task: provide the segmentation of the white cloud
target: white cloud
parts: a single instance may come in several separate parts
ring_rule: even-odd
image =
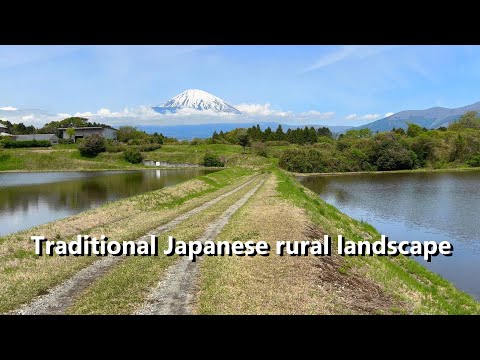
[[[0,107],[0,110],[7,111],[17,111],[18,109],[14,107],[10,106],[6,106],[4,107]]]
[[[360,115],[355,114],[351,114],[345,117],[346,120],[370,120],[372,121],[381,118],[381,115],[377,114],[367,114],[359,116]]]
[[[335,116],[335,112],[331,112],[333,111],[323,113],[315,110],[312,110],[302,113],[303,116],[307,116],[307,117],[311,116],[316,118],[319,119],[325,120],[333,118]]]
[[[201,111],[193,109],[182,109],[174,113],[161,114],[156,112],[149,106],[145,105],[116,111],[103,107],[95,111],[77,112],[73,114],[62,112],[53,114],[40,110],[24,110],[12,111],[6,114],[2,114],[3,119],[16,123],[22,122],[26,125],[32,125],[40,127],[49,122],[61,120],[73,116],[85,117],[92,121],[108,124],[117,127],[124,125],[140,126],[145,125],[170,126],[175,125],[190,125],[224,123],[248,123],[277,122],[290,125],[325,125],[327,120],[329,124],[342,125],[342,122],[333,111],[325,111],[311,110],[303,112],[282,111],[274,109],[268,104],[242,104],[235,106],[243,113],[237,114],[217,113],[213,111]],[[363,115],[351,114],[346,117],[347,120],[371,121],[381,117],[377,114],[369,114]]]
[[[384,117],[388,117],[392,115],[394,115],[394,113],[392,112],[387,112],[384,116]]]
[[[313,64],[304,69],[305,72],[308,72],[314,70],[333,64],[342,60],[349,56],[357,50],[357,46],[342,46],[340,49],[334,52],[327,54],[318,60]]]
[[[305,72],[313,71],[336,63],[341,61],[345,59],[352,58],[362,59],[370,57],[391,49],[397,47],[397,45],[390,46],[378,45],[345,45],[347,46],[342,46],[338,49],[325,55],[319,59],[314,63],[303,70]]]
[[[367,115],[360,116],[359,119],[362,120],[375,120],[381,118],[381,115],[377,114],[365,114]]]
[[[290,112],[284,112],[275,110],[271,108],[271,104],[268,103],[264,104],[250,104],[245,103],[241,104],[235,105],[236,108],[243,113],[251,115],[272,116],[279,116],[283,117],[287,116]]]
[[[90,117],[95,115],[91,112],[77,112],[73,115],[76,117]]]

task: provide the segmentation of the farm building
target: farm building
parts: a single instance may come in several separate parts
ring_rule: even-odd
[[[117,137],[117,130],[113,128],[103,127],[73,127],[75,133],[73,137],[75,142],[78,138],[83,138],[94,134],[98,134],[102,135],[106,139],[111,139],[115,140]],[[59,128],[62,132],[64,139],[69,139],[69,135],[67,133],[67,128]]]

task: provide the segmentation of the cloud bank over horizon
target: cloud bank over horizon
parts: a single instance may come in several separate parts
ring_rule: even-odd
[[[173,113],[159,113],[154,111],[151,106],[144,105],[130,108],[127,107],[119,111],[113,111],[107,108],[101,108],[96,111],[92,111],[69,113],[49,113],[43,110],[29,109],[18,109],[12,106],[0,107],[0,119],[6,120],[16,123],[22,122],[26,125],[32,125],[40,127],[49,122],[61,120],[72,116],[88,118],[91,122],[98,122],[116,126],[128,125],[135,126],[165,126],[228,123],[253,123],[276,122],[291,125],[310,125],[353,126],[352,121],[338,120],[334,111],[321,112],[316,110],[310,110],[305,112],[295,113],[291,111],[282,111],[273,108],[270,103],[258,104],[243,103],[234,106],[243,114],[220,113],[210,110],[180,109]],[[347,115],[346,120],[359,120],[364,123],[373,119],[370,115],[358,116],[354,113],[355,117],[351,119]]]

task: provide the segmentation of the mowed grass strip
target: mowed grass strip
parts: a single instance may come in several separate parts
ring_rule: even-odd
[[[231,190],[251,177],[252,172],[245,169],[228,169],[213,173],[173,186],[107,204],[80,214],[0,238],[0,313],[12,310],[29,301],[70,277],[82,268],[92,263],[97,257],[85,257],[37,256],[34,252],[34,242],[29,239],[33,235],[42,235],[52,240],[74,240],[77,234],[86,234],[98,237],[103,234],[116,241],[133,240],[193,208],[226,192]]]
[[[252,257],[242,256],[208,257],[201,264],[200,291],[194,312],[201,314],[304,314],[329,313],[323,292],[319,292],[313,277],[312,265],[313,257],[301,257],[279,256],[275,254],[275,245],[277,240],[304,240],[304,232],[308,224],[308,218],[303,210],[278,197],[275,190],[277,182],[276,176],[272,174],[255,195],[231,219],[219,236],[217,240],[238,241],[265,241],[271,245],[270,256],[256,256]]]
[[[204,232],[210,223],[216,220],[230,206],[241,198],[259,182],[260,178],[211,207],[187,220],[172,230],[159,237],[159,256],[139,257],[132,257],[128,258],[95,282],[83,293],[66,312],[70,314],[129,314],[134,312],[138,306],[142,305],[150,292],[158,283],[167,267],[177,260],[177,256],[166,257],[163,252],[167,247],[167,240],[170,235],[181,241],[189,241],[198,239]]]

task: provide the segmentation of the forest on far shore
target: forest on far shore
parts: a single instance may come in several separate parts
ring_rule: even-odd
[[[258,125],[245,130],[239,129],[224,133],[213,133],[212,143],[238,143],[240,138],[244,143],[246,137],[254,152],[267,157],[267,147],[295,144],[278,153],[280,167],[289,171],[301,173],[376,171],[407,170],[427,167],[432,168],[442,168],[468,166],[480,168],[480,119],[477,112],[472,111],[465,114],[447,127],[430,130],[410,122],[406,131],[401,128],[386,132],[372,133],[370,129],[352,130],[335,137],[328,128],[318,128],[308,127],[284,131],[280,126],[274,131],[269,128],[262,131]]]

